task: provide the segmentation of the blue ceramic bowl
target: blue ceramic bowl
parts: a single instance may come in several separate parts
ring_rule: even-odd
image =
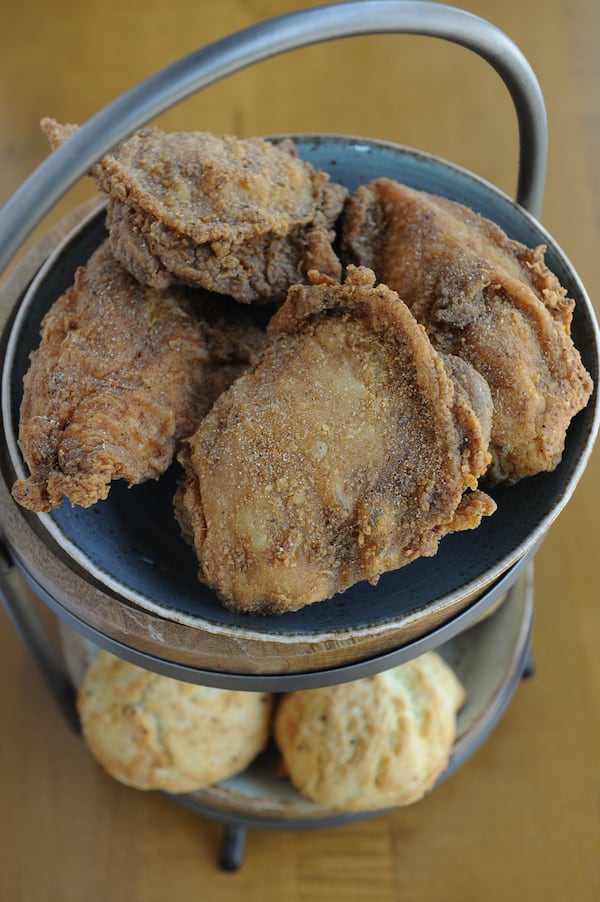
[[[277,674],[312,671],[374,658],[425,637],[471,607],[474,599],[516,576],[521,562],[531,555],[571,495],[585,467],[598,427],[597,390],[586,407],[571,423],[562,461],[556,470],[527,479],[512,487],[498,486],[490,489],[498,510],[475,530],[444,537],[435,558],[424,558],[383,576],[376,587],[361,583],[331,599],[283,616],[266,618],[237,615],[223,608],[213,592],[198,581],[194,551],[183,541],[172,511],[172,498],[179,473],[176,464],[162,479],[130,489],[115,483],[107,500],[87,509],[63,506],[50,514],[37,516],[19,510],[40,542],[82,581],[110,599],[110,603],[139,613],[143,641],[130,630],[119,634],[110,615],[105,628],[91,617],[49,580],[40,580],[22,541],[17,553],[23,569],[44,585],[44,592],[73,614],[100,644],[124,643],[120,650],[135,658],[138,651],[191,669],[208,670]],[[598,330],[592,307],[580,281],[562,250],[531,215],[491,185],[458,167],[418,151],[366,138],[293,135],[301,156],[351,189],[382,175],[463,203],[496,222],[512,237],[530,246],[547,245],[547,263],[576,302],[572,333],[586,367],[598,385]],[[104,212],[102,208],[74,230],[45,263],[19,305],[8,339],[3,378],[6,483],[25,472],[16,441],[23,379],[31,350],[38,346],[40,319],[72,281],[76,266],[83,264],[105,236]],[[193,636],[184,655],[178,655],[179,640],[152,640],[152,628],[143,624],[144,616],[172,623]],[[222,643],[223,663],[213,655],[215,642]],[[333,658],[321,655],[324,647],[337,649]],[[246,661],[245,641],[254,649]]]

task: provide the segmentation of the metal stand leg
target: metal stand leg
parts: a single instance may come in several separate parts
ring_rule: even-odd
[[[522,674],[522,679],[529,679],[534,675],[535,671],[535,662],[532,653],[531,648],[529,648],[527,654]]]
[[[234,872],[240,869],[243,862],[247,835],[247,828],[237,825],[226,825],[224,829],[218,862],[221,869],[228,872]]]
[[[71,728],[76,732],[80,733],[80,724],[75,702],[75,691],[66,671],[65,666],[37,610],[25,589],[23,578],[12,562],[4,545],[0,540],[0,597],[11,620],[52,694],[60,710]]]

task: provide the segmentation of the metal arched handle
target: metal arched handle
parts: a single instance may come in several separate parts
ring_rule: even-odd
[[[287,51],[330,40],[367,34],[400,33],[437,37],[466,47],[485,59],[502,78],[513,100],[519,125],[520,153],[517,201],[536,216],[540,215],[544,189],[547,153],[547,124],[544,100],[536,77],[524,55],[504,33],[484,19],[460,9],[438,3],[406,0],[351,0],[287,14],[259,23],[208,45],[160,71],[121,96],[90,119],[66,142],[50,155],[19,188],[0,212],[0,275],[31,232],[66,191],[107,152],[137,129],[183,99],[234,72]]]

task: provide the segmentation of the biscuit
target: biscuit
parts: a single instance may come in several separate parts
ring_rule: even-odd
[[[292,692],[282,699],[274,719],[274,737],[282,755],[284,768],[291,782],[302,795],[315,802],[345,811],[373,810],[410,804],[418,800],[430,789],[447,765],[456,733],[456,713],[466,699],[465,690],[454,673],[437,653],[428,652],[413,660],[381,674],[335,686]]]
[[[184,682],[152,673],[101,650],[86,672],[77,700],[83,733],[87,746],[100,765],[116,780],[138,789],[156,789],[176,793],[192,792],[223,780],[243,770],[266,745],[270,734],[271,694],[216,689]]]

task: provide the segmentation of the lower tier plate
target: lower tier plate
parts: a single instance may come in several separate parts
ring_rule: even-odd
[[[494,728],[506,710],[530,661],[530,644],[534,611],[533,564],[519,576],[496,609],[473,626],[439,646],[437,651],[455,671],[467,691],[467,702],[458,714],[456,738],[448,767],[439,782],[454,772],[473,754]],[[378,815],[384,811],[348,813],[317,804],[302,797],[286,779],[277,775],[279,759],[276,748],[270,747],[242,773],[215,786],[191,794],[167,796],[197,814],[229,824],[268,830],[302,830],[336,826]],[[92,646],[72,631],[63,626],[61,632],[68,669],[75,684],[80,683],[87,661],[94,652]]]

